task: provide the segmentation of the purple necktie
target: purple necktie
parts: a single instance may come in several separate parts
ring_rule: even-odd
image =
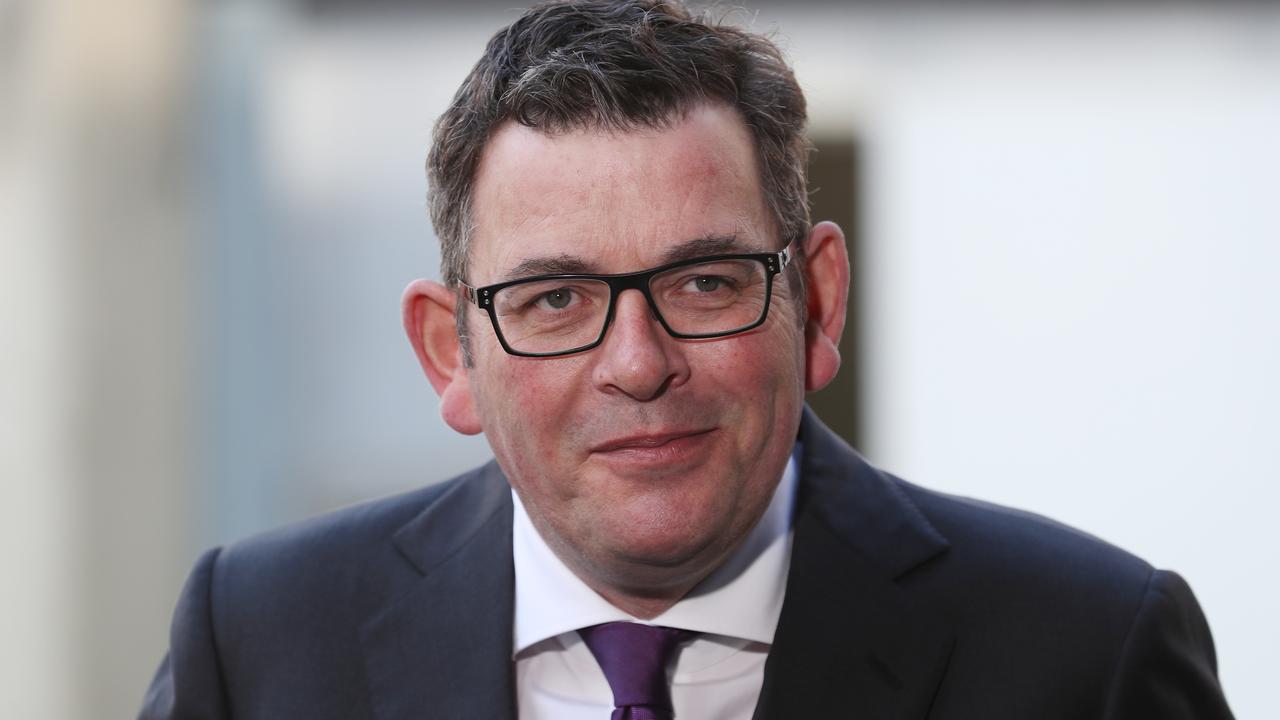
[[[610,720],[672,720],[674,715],[667,678],[666,667],[678,645],[694,636],[694,632],[627,622],[611,622],[582,629],[578,631],[605,674],[613,693],[615,707]]]

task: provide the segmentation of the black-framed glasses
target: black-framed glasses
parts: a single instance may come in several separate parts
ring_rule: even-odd
[[[487,311],[500,344],[508,354],[531,357],[549,357],[587,351],[601,344],[612,320],[618,294],[631,288],[642,293],[655,317],[671,336],[683,339],[703,339],[729,336],[755,328],[765,322],[770,304],[773,280],[792,260],[791,245],[778,252],[715,255],[684,260],[637,272],[611,275],[591,274],[542,275],[479,287],[459,284],[465,300]]]

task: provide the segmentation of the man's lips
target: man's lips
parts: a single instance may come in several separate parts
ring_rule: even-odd
[[[693,429],[658,433],[650,433],[640,434],[609,440],[591,448],[591,453],[612,453],[630,451],[642,451],[656,449],[685,440],[693,440],[710,433],[712,429]]]

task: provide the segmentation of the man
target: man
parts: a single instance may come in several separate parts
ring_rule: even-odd
[[[672,4],[636,0],[539,5],[496,36],[438,124],[429,161],[432,216],[443,246],[444,284],[417,280],[404,294],[404,326],[450,426],[463,434],[485,433],[497,461],[445,484],[350,509],[206,554],[196,566],[174,616],[172,645],[141,713],[147,718],[725,718],[1227,718],[1207,625],[1185,582],[1093,538],[1035,516],[927,491],[870,467],[803,408],[803,396],[835,376],[847,295],[848,263],[840,230],[829,222],[810,226],[806,205],[803,96],[777,50],[761,37],[696,19]]]

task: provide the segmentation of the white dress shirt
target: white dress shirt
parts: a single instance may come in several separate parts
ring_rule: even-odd
[[[515,492],[513,539],[515,579],[515,607],[513,657],[515,661],[518,716],[521,720],[607,720],[613,708],[611,688],[595,659],[576,632],[578,628],[613,621],[632,621],[696,631],[702,634],[681,649],[675,661],[671,696],[677,720],[750,720],[757,703],[762,683],[765,661],[773,640],[783,600],[792,540],[791,524],[799,447],[797,443],[770,504],[757,526],[725,563],[667,611],[649,621],[638,620],[610,604],[571,572],[538,534]]]

